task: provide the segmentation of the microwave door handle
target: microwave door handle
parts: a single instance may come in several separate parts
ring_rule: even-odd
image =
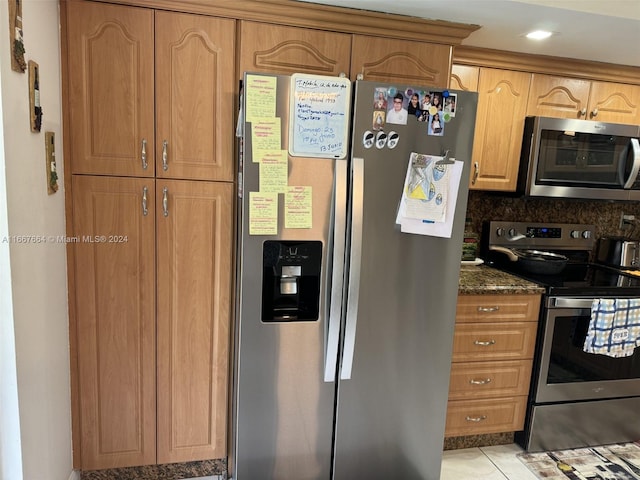
[[[631,138],[630,143],[633,159],[633,165],[629,177],[624,185],[623,189],[630,189],[633,185],[637,179],[638,175],[640,171],[640,142],[638,138]]]

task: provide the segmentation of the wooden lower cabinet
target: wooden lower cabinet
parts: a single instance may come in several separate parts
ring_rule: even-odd
[[[87,470],[221,458],[226,456],[227,398],[230,312],[231,308],[232,216],[233,185],[225,183],[73,175],[74,258],[76,353],[81,459],[80,469]]]
[[[526,406],[526,397],[501,398],[499,402],[494,399],[453,401],[448,401],[448,409],[446,427],[446,436],[459,436],[517,431],[523,429]]]
[[[523,295],[460,295],[458,300],[450,382],[448,409],[445,431],[446,437],[517,431],[523,429],[527,399],[530,383],[541,296],[537,294]]]
[[[449,400],[457,400],[527,395],[531,376],[532,360],[517,360],[513,361],[460,362],[453,363],[451,372],[449,396]]]
[[[157,363],[158,463],[167,463],[219,458],[226,457],[228,360],[230,335],[232,260],[232,212],[233,184],[208,182],[166,181],[156,180],[156,205],[162,205],[166,197],[167,209],[157,207]]]
[[[78,391],[81,461],[81,469],[100,469],[156,463],[156,333],[155,318],[156,282],[154,269],[155,257],[155,223],[153,214],[145,216],[141,210],[144,188],[153,192],[153,179],[73,176],[74,237],[75,279],[75,324],[77,340]],[[153,213],[154,199],[149,195],[147,208]],[[119,241],[102,241],[108,235]]]

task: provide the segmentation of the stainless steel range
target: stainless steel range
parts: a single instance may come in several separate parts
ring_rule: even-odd
[[[489,222],[484,224],[482,242],[483,256],[488,264],[511,272],[545,287],[546,293],[543,298],[525,430],[516,434],[516,440],[528,451],[554,450],[640,440],[640,348],[635,349],[633,356],[618,358],[584,352],[583,347],[591,317],[591,307],[594,300],[605,298],[640,298],[640,278],[623,273],[618,269],[590,262],[595,247],[594,226],[574,224],[548,224],[528,222]],[[538,267],[534,273],[527,262],[520,262],[526,252],[539,252],[544,262],[546,252],[561,256],[566,260],[559,273],[549,274]],[[504,248],[517,252],[516,260],[504,253]]]

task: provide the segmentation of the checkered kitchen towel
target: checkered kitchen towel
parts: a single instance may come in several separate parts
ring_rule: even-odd
[[[594,299],[591,308],[591,319],[583,350],[588,353],[602,354],[612,357],[625,357],[633,355],[634,349],[640,345],[640,297],[630,299]]]

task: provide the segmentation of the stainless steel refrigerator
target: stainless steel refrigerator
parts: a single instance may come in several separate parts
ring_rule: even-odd
[[[242,148],[238,199],[237,292],[232,442],[229,470],[234,480],[270,480],[438,479],[440,474],[457,295],[477,98],[475,93],[420,86],[358,81],[351,85],[347,156],[298,156],[285,153],[287,186],[311,186],[301,209],[311,209],[310,215],[298,215],[283,192],[267,197],[277,202],[271,215],[260,214],[265,198],[255,202],[261,190],[276,182],[277,175],[264,170],[257,157],[264,156],[264,140],[256,136],[264,105],[247,88],[258,79],[271,86],[264,103],[275,101],[276,136],[282,150],[289,150],[294,135],[305,135],[304,129],[295,126],[291,76],[245,75],[243,111],[256,110],[242,125]],[[464,161],[449,238],[401,232],[397,219],[412,153],[441,156]],[[409,103],[416,92],[420,105],[416,112]],[[390,113],[399,99],[403,102],[398,114]],[[442,124],[431,125],[436,112]],[[275,230],[264,229],[264,220]],[[319,139],[331,143],[336,137]],[[311,108],[309,114],[324,114]]]

